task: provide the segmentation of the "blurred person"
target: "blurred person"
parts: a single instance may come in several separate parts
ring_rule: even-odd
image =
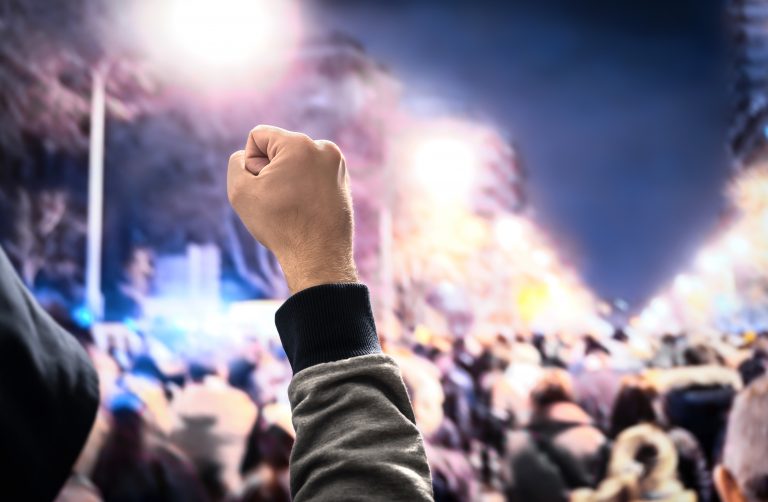
[[[105,502],[143,502],[147,501],[182,502],[205,502],[209,499],[195,472],[193,465],[182,453],[149,429],[142,415],[144,405],[138,397],[128,392],[114,397],[110,406],[112,417],[111,429],[93,470],[93,482],[98,487]]]
[[[632,375],[623,378],[619,392],[613,404],[608,432],[610,437],[617,438],[621,432],[633,426],[643,424],[657,424],[658,420],[655,402],[657,396],[654,388],[640,376]]]
[[[641,502],[645,501],[672,502],[696,502],[696,494],[686,490],[677,478],[677,456],[674,445],[664,432],[652,425],[645,424],[629,428],[620,434],[612,449],[607,475],[596,490],[578,490],[572,495],[571,502]]]
[[[297,502],[341,500],[351,495],[361,500],[432,500],[431,481],[422,439],[415,425],[414,414],[398,368],[390,357],[383,355],[376,332],[367,288],[359,283],[353,257],[353,214],[345,161],[339,149],[331,142],[311,140],[305,135],[261,125],[250,132],[244,149],[231,155],[228,170],[228,194],[231,204],[250,233],[276,255],[292,295],[276,313],[276,326],[294,374],[289,390],[296,440],[291,456],[290,479],[292,499]]]
[[[473,432],[472,410],[477,406],[474,383],[468,372],[457,363],[451,353],[442,353],[436,358],[435,363],[441,371],[441,383],[445,397],[443,404],[443,410],[446,416],[455,425],[458,430],[463,432],[461,440],[463,449],[469,451],[469,437]]]
[[[712,468],[722,446],[728,414],[733,398],[742,385],[740,375],[735,370],[719,365],[699,365],[647,371],[646,376],[660,397],[662,411],[668,426],[682,428],[693,434],[705,455],[708,467]],[[708,352],[702,352],[697,357],[710,357],[701,355]],[[707,417],[706,421],[700,418]]]
[[[465,500],[471,500],[478,493],[472,469],[463,446],[463,434],[470,431],[460,431],[456,426],[444,413],[445,394],[440,380],[441,374],[440,369],[435,364],[421,356],[399,349],[393,356],[400,366],[408,394],[411,398],[417,426],[424,438],[426,455],[431,469],[435,500],[445,502]]]
[[[98,502],[102,500],[99,490],[92,481],[93,470],[109,432],[109,420],[108,411],[100,406],[95,421],[79,457],[72,470],[72,474],[54,502]]]
[[[660,345],[656,351],[652,362],[654,367],[661,368],[670,368],[678,366],[682,364],[682,350],[681,346],[684,342],[684,337],[678,335],[666,334],[661,337]]]
[[[753,355],[739,364],[738,369],[740,375],[744,386],[748,385],[755,380],[766,374],[766,357],[761,353],[756,351]]]
[[[240,488],[241,481],[239,466],[245,450],[246,439],[258,414],[258,409],[246,393],[229,385],[226,378],[212,365],[196,361],[190,364],[189,371],[190,383],[176,393],[171,405],[174,414],[178,419],[171,434],[172,442],[189,455],[210,493],[215,497],[228,493],[236,493]]]
[[[678,457],[678,477],[685,487],[695,492],[699,502],[706,502],[712,499],[712,481],[706,458],[695,437],[685,429],[674,427],[666,427],[657,392],[642,376],[632,375],[622,379],[621,389],[613,405],[609,430],[610,437],[616,439],[622,432],[636,425],[649,424],[664,429],[668,436],[675,446]]]
[[[574,389],[575,399],[590,416],[595,420],[595,424],[602,427],[606,426],[610,412],[612,403],[619,389],[620,375],[615,369],[616,358],[606,346],[591,335],[586,335],[583,340],[583,355],[572,364],[570,370],[574,377]]]
[[[714,476],[717,489],[723,502],[768,502],[768,465],[764,456],[768,450],[768,432],[765,418],[768,411],[768,377],[764,376],[753,382],[736,397],[728,421],[728,428],[721,463],[716,467]]]
[[[687,366],[724,365],[725,363],[725,359],[721,353],[709,344],[701,343],[695,343],[690,346],[685,348],[683,352],[683,364]]]
[[[260,418],[256,421],[248,438],[246,450],[240,468],[244,481],[240,495],[236,498],[240,502],[254,502],[260,500],[280,501],[290,502],[288,472],[290,455],[294,440],[292,434],[276,424],[268,425]]]
[[[545,500],[554,502],[567,500],[570,491],[578,488],[595,486],[604,470],[609,444],[603,433],[595,426],[591,417],[574,402],[573,383],[568,373],[559,369],[551,369],[546,371],[532,391],[533,415],[525,430],[514,434],[510,438],[509,484],[506,497],[510,501]]]
[[[503,378],[495,378],[492,373],[483,382],[483,387],[491,383],[491,405],[495,413],[509,418],[518,423],[528,423],[533,412],[533,406],[531,402],[531,392],[541,378],[545,371],[541,365],[542,361],[538,351],[530,344],[518,341],[514,347],[512,359],[504,371]]]
[[[256,403],[260,403],[260,390],[254,375],[257,367],[255,362],[245,357],[238,357],[229,362],[227,374],[227,381],[229,385],[244,392]]]
[[[4,251],[0,248],[0,411],[0,486],[3,500],[22,501],[49,501],[54,499],[68,478],[92,427],[99,402],[99,386],[97,376],[88,359],[85,351],[72,336],[63,329],[37,304],[16,274]]]

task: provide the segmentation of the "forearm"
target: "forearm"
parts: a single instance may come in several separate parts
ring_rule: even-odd
[[[421,437],[415,425],[412,409],[398,368],[391,358],[380,353],[366,288],[361,285],[333,285],[310,289],[292,297],[277,315],[277,322],[283,343],[296,372],[289,393],[297,437],[291,460],[291,490],[294,501],[387,500],[432,500],[431,480]]]
[[[244,149],[230,156],[227,178],[228,199],[250,233],[276,255],[293,295],[277,312],[276,324],[295,375],[290,392],[294,423],[297,435],[291,463],[291,490],[295,501],[386,500],[431,500],[431,483],[421,438],[414,424],[413,413],[397,367],[381,353],[366,288],[358,284],[353,249],[353,209],[346,162],[338,146],[326,140],[315,141],[303,134],[263,125],[250,130]]]

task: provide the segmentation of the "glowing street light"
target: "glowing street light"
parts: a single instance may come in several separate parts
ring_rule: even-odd
[[[669,303],[664,299],[660,297],[657,297],[652,300],[650,304],[650,308],[648,311],[660,316],[664,316],[670,314],[671,310]]]
[[[749,254],[750,248],[750,244],[748,240],[742,236],[735,233],[733,233],[727,237],[725,242],[728,250],[734,257],[744,257]]]
[[[501,247],[506,250],[510,250],[526,241],[526,227],[519,217],[505,216],[496,220],[494,224],[494,232],[496,239]]]
[[[154,57],[164,76],[231,87],[237,83],[251,81],[258,74],[255,84],[262,89],[279,78],[282,69],[288,64],[290,52],[297,44],[299,23],[296,2],[291,0],[146,0],[140,5],[136,25],[139,37],[146,42],[149,55]],[[103,227],[104,137],[106,89],[109,68],[105,65],[92,71],[92,93],[90,123],[87,242],[86,251],[86,307],[97,320],[103,316],[103,297],[101,291],[101,266]]]
[[[427,192],[434,199],[440,202],[451,202],[457,199],[465,199],[469,194],[473,184],[476,166],[480,160],[476,147],[463,138],[448,134],[441,134],[434,136],[430,136],[417,142],[414,146],[412,157],[412,167],[414,176],[420,184],[420,188]]]
[[[696,264],[701,270],[710,274],[715,274],[724,271],[728,265],[728,261],[726,257],[719,253],[713,250],[704,250],[696,257]]]
[[[545,249],[540,249],[533,252],[533,258],[537,265],[541,266],[543,268],[548,268],[554,264],[555,258],[551,252]]]
[[[273,81],[288,62],[290,53],[297,44],[299,32],[299,17],[295,0],[167,0],[163,1],[149,0],[139,13],[141,29],[146,32],[142,37],[149,41],[148,52],[166,69],[166,73],[179,72],[187,78],[198,83],[232,86],[233,81],[242,80],[258,75],[257,84]]]
[[[674,285],[676,291],[683,295],[689,295],[694,291],[695,287],[695,280],[691,277],[685,274],[680,274],[675,278]]]

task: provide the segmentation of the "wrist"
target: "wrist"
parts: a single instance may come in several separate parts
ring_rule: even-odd
[[[284,272],[287,284],[292,295],[309,288],[322,285],[331,284],[359,283],[359,279],[354,262],[350,260],[349,262],[337,263],[336,264],[329,262],[323,265],[313,266],[295,266],[283,267]]]

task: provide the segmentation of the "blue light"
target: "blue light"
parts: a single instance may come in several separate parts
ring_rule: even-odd
[[[137,333],[139,330],[138,324],[135,319],[134,319],[130,317],[127,317],[123,319],[123,323],[127,328],[135,333]]]
[[[92,313],[84,306],[81,306],[74,309],[71,314],[73,320],[79,327],[84,328],[90,328],[93,324],[95,319]]]
[[[108,403],[108,408],[112,411],[124,410],[139,413],[143,410],[145,406],[142,400],[135,394],[125,389],[124,391],[112,397],[112,398]]]

